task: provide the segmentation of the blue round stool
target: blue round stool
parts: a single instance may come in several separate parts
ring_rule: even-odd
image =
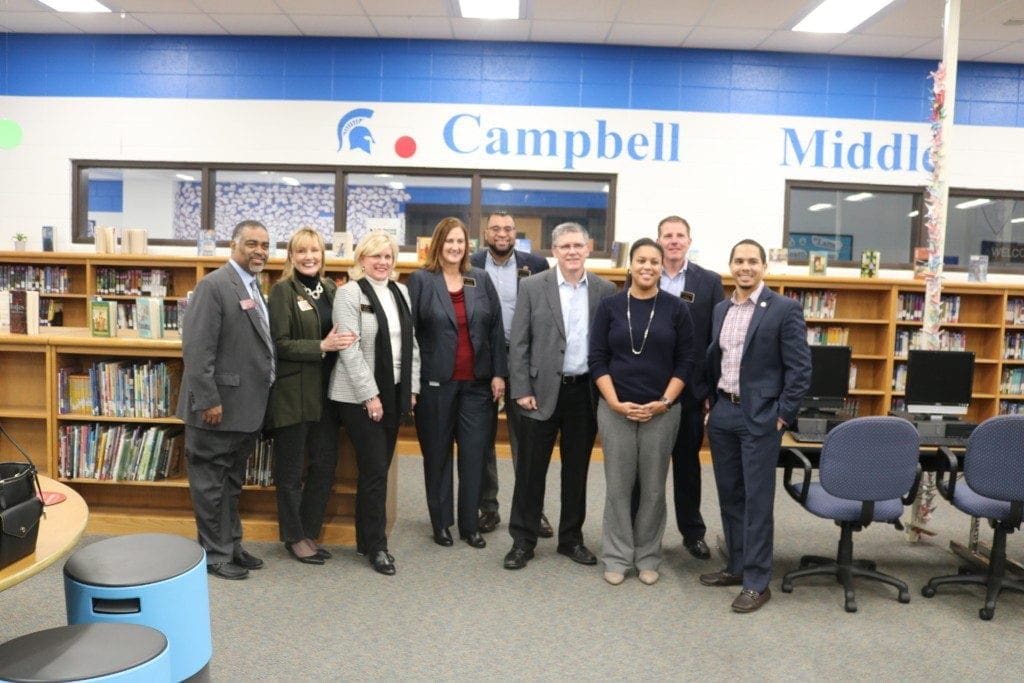
[[[97,681],[123,683],[152,683],[172,680],[168,642],[164,635],[155,629],[135,624],[113,624],[101,623],[63,626],[21,636],[0,645],[0,681],[14,683],[30,682],[41,683],[64,681]]]
[[[208,664],[212,654],[208,583],[204,551],[195,541],[178,536],[163,534],[136,534],[109,538],[81,548],[73,553],[63,568],[68,624],[107,622],[146,625],[161,631],[167,637],[172,679],[180,681],[193,676]]]

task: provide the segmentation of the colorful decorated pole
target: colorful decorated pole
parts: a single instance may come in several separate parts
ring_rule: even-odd
[[[925,198],[926,211],[925,224],[927,235],[928,263],[925,278],[925,303],[923,327],[923,341],[928,349],[938,349],[940,345],[939,333],[942,321],[941,280],[943,265],[949,189],[948,151],[953,130],[960,16],[960,0],[945,0],[943,57],[936,70],[929,75],[933,81],[933,102],[931,119],[932,137],[930,156],[933,169]],[[922,532],[928,533],[927,526],[933,516],[936,493],[933,474],[926,477],[914,506],[908,533],[911,540],[917,540]]]

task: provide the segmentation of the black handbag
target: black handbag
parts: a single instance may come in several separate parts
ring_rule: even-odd
[[[41,491],[38,480],[36,468],[27,455],[0,425],[0,430],[26,459],[26,463],[16,462],[0,462],[0,568],[5,567],[33,553],[35,549],[43,506],[42,500],[36,494]]]

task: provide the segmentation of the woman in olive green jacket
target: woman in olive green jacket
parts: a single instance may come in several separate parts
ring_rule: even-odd
[[[316,543],[322,528],[325,508],[331,493],[338,454],[338,416],[333,403],[327,397],[327,384],[337,351],[346,348],[355,341],[355,334],[338,332],[332,321],[332,307],[337,285],[324,276],[324,239],[313,228],[299,228],[289,240],[282,278],[272,287],[269,300],[270,327],[277,357],[276,378],[270,394],[266,424],[274,438],[274,476],[276,488],[280,538],[294,559],[307,564],[322,564],[331,554]],[[301,479],[307,453],[309,461],[304,484]]]

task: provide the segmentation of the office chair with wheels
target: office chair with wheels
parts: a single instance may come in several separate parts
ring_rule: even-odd
[[[897,524],[905,506],[914,499],[920,479],[919,451],[920,443],[917,431],[910,422],[894,417],[862,417],[852,419],[837,426],[826,437],[821,450],[819,481],[811,482],[812,466],[807,457],[797,449],[787,449],[788,462],[784,471],[784,488],[797,502],[814,515],[835,521],[841,530],[836,559],[804,555],[799,568],[784,575],[781,587],[784,593],[792,592],[794,579],[816,575],[834,575],[844,588],[846,612],[857,612],[853,578],[860,577],[881,581],[897,588],[899,603],[910,602],[910,592],[906,583],[876,570],[875,562],[853,559],[853,533],[866,527],[873,521]],[[792,482],[793,471],[799,463],[804,471],[803,481],[796,485]]]
[[[1006,535],[1021,527],[1024,505],[1024,415],[1004,415],[988,419],[976,428],[969,439],[963,459],[964,479],[957,483],[957,459],[947,448],[940,447],[947,460],[946,467],[938,473],[937,485],[941,493],[958,509],[972,516],[986,518],[995,531],[986,573],[971,573],[969,568],[956,575],[933,577],[922,589],[922,595],[929,598],[934,596],[939,585],[955,583],[979,584],[987,587],[985,602],[979,613],[981,620],[993,619],[997,597],[1003,589],[1024,592],[1024,582],[1006,577]]]

